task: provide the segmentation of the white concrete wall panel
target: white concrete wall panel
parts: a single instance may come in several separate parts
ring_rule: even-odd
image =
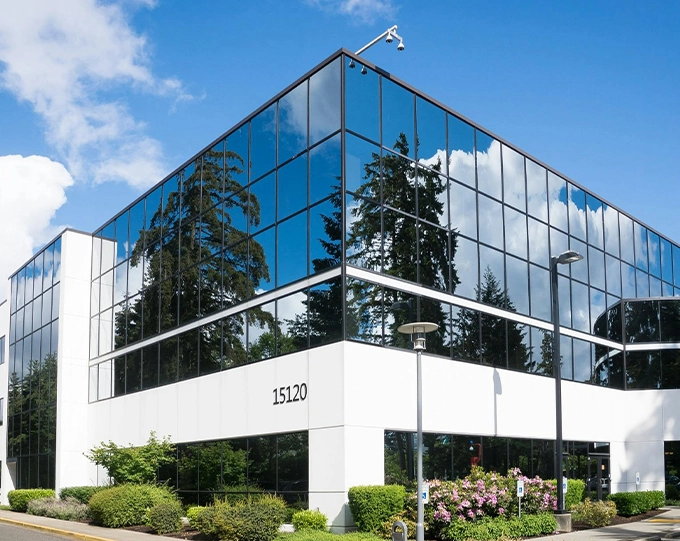
[[[61,487],[89,484],[89,461],[82,455],[90,448],[87,430],[88,423],[89,343],[90,263],[92,242],[91,236],[67,230],[62,236],[60,301],[57,373],[57,409],[55,485],[58,491]]]

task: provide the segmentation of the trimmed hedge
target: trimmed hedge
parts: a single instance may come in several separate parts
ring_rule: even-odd
[[[19,489],[10,491],[7,495],[12,511],[25,512],[27,511],[28,503],[33,500],[51,497],[55,498],[55,491],[51,489]]]
[[[579,504],[583,499],[585,488],[585,482],[580,479],[567,478],[567,491],[564,495],[564,507],[566,510],[570,510],[572,506]],[[548,482],[556,487],[556,481],[552,479]]]
[[[571,508],[572,515],[574,520],[581,522],[591,527],[598,528],[608,526],[617,514],[616,506],[613,501],[593,501],[587,497],[584,501]]]
[[[616,506],[618,514],[622,516],[632,516],[645,513],[651,510],[657,509],[665,505],[665,495],[663,491],[640,491],[638,492],[622,492],[609,495],[608,500],[613,501]]]
[[[165,487],[150,485],[136,485],[130,484],[114,486],[98,492],[91,497],[89,504],[93,520],[97,524],[113,528],[145,524],[146,510],[160,503],[176,501],[176,497]]]
[[[405,488],[400,485],[377,485],[375,486],[359,486],[351,487],[348,492],[349,507],[358,530],[362,532],[374,533],[378,532],[382,524],[393,516],[402,512],[404,508]]]
[[[60,500],[65,500],[68,498],[73,498],[84,504],[88,504],[91,497],[96,493],[110,487],[104,486],[76,486],[72,487],[66,487],[61,490],[59,496]]]
[[[553,513],[541,513],[533,515],[524,515],[520,518],[515,516],[510,518],[502,517],[486,517],[474,522],[470,522],[458,519],[452,520],[449,526],[442,531],[442,538],[447,541],[463,541],[467,540],[484,541],[494,541],[500,538],[510,538],[514,539],[539,536],[553,533],[558,528]]]

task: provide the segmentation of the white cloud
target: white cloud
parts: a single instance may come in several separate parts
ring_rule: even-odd
[[[128,24],[126,10],[141,5],[152,7],[153,0],[127,0],[119,4],[111,3],[103,4],[93,0],[26,0],[6,3],[0,22],[0,86],[22,101],[28,102],[45,123],[46,139],[59,151],[71,173],[77,180],[110,181],[123,181],[137,187],[146,187],[158,181],[165,173],[161,145],[144,133],[144,125],[132,115],[125,102],[110,96],[134,90],[167,97],[174,101],[190,99],[179,80],[158,78],[150,70],[145,37],[136,33]]]
[[[395,15],[396,9],[391,0],[305,0],[307,4],[327,11],[349,16],[367,23],[373,22],[377,17],[389,17]]]
[[[25,157],[12,155],[0,157],[0,245],[2,249],[2,256],[0,260],[0,300],[7,298],[8,292],[6,278],[31,257],[33,250],[41,246],[57,234],[63,227],[50,224],[54,214],[66,201],[65,190],[73,184],[73,179],[63,165],[40,156]]]

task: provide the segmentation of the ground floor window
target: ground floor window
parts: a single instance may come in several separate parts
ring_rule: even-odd
[[[423,437],[423,474],[425,479],[435,479],[448,480],[465,477],[473,465],[481,465],[485,470],[506,473],[508,469],[517,467],[528,477],[538,476],[544,479],[554,479],[555,451],[553,440],[546,440],[482,436],[471,434],[443,434],[425,433]],[[609,493],[609,442],[565,442],[566,469],[564,473],[567,477],[584,480],[586,491],[593,497],[601,499]],[[385,431],[385,483],[410,485],[416,481],[416,435],[412,432]]]
[[[253,493],[266,492],[281,495],[289,504],[307,508],[309,471],[308,464],[308,432],[292,433],[202,442],[182,443],[176,445],[177,461],[162,468],[159,474],[159,481],[166,481],[175,488],[185,504],[205,505],[217,498],[239,499]]]

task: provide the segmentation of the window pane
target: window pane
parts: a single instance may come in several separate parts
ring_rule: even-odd
[[[446,114],[442,109],[418,96],[416,99],[417,117],[417,133],[418,139],[417,158],[418,162],[426,166],[446,173],[445,155],[446,153]]]
[[[310,150],[310,204],[313,204],[331,195],[340,189],[341,179],[341,159],[340,136],[337,135]]]
[[[255,180],[275,167],[276,161],[276,104],[273,104],[266,109],[258,114],[251,122],[251,180]],[[226,145],[229,147],[229,140]]]
[[[382,145],[387,148],[393,149],[403,155],[413,159],[415,155],[414,120],[414,96],[410,91],[383,77],[382,82]]]
[[[276,188],[276,174],[272,173],[250,185],[250,203],[249,207],[250,211],[250,230],[251,234],[256,232],[271,225],[275,222],[276,206],[275,200]],[[230,212],[239,212],[239,208],[235,208]]]
[[[502,198],[501,187],[501,168],[500,143],[481,131],[476,130],[476,149],[478,185],[479,190],[499,200]]]
[[[597,199],[590,194],[586,194],[587,221],[588,229],[588,243],[595,246],[600,249],[604,249],[603,232],[603,216],[604,208],[602,202]]]
[[[527,192],[527,202],[529,215],[537,219],[547,222],[548,218],[546,171],[543,167],[530,160],[526,160]]]
[[[340,105],[341,101],[340,66],[340,59],[337,59],[311,77],[309,82],[310,104],[310,131],[309,135],[310,144],[314,144],[328,135],[340,129]],[[374,111],[377,113],[377,106]]]
[[[303,151],[307,146],[307,100],[308,96],[307,81],[304,81],[280,99],[278,110],[279,117],[278,124],[279,135],[278,146],[278,164],[282,163]]]
[[[369,68],[365,74],[361,74],[361,66],[355,69],[345,68],[345,116],[346,128],[362,135],[376,142],[380,141],[379,123],[380,113],[379,90],[379,75]]]
[[[620,253],[619,246],[619,214],[617,210],[606,205],[603,205],[604,223],[604,235],[605,249],[608,253],[618,257]]]
[[[498,202],[480,194],[478,199],[480,220],[479,221],[479,240],[496,248],[502,250],[504,246],[503,237],[503,230],[498,226],[497,219],[502,216],[503,209],[502,205]]]
[[[549,171],[548,178],[550,225],[566,232],[567,230],[567,188],[566,181]]]
[[[449,176],[472,187],[476,186],[475,175],[474,134],[474,128],[460,119],[452,115],[448,115],[448,128]]]
[[[278,226],[277,281],[277,287],[300,279],[307,276],[308,249],[307,242],[307,238],[308,226],[307,222],[308,212],[303,212],[290,219],[280,223]]]
[[[504,207],[505,235],[505,248],[507,252],[523,259],[527,259],[527,226],[526,215],[515,210],[507,206]]]
[[[452,181],[449,186],[450,196],[450,214],[451,228],[461,234],[474,239],[477,239],[477,212],[476,193],[473,189],[469,189],[462,185]]]
[[[305,154],[282,167],[278,171],[278,219],[280,220],[301,209],[307,207],[307,162],[308,156]]]
[[[569,218],[570,226],[569,233],[573,236],[585,241],[586,239],[586,221],[585,198],[585,192],[579,188],[569,183],[568,182],[569,202]]]
[[[504,202],[525,212],[526,209],[526,198],[525,181],[524,158],[521,154],[506,146],[502,145],[503,171]]]

